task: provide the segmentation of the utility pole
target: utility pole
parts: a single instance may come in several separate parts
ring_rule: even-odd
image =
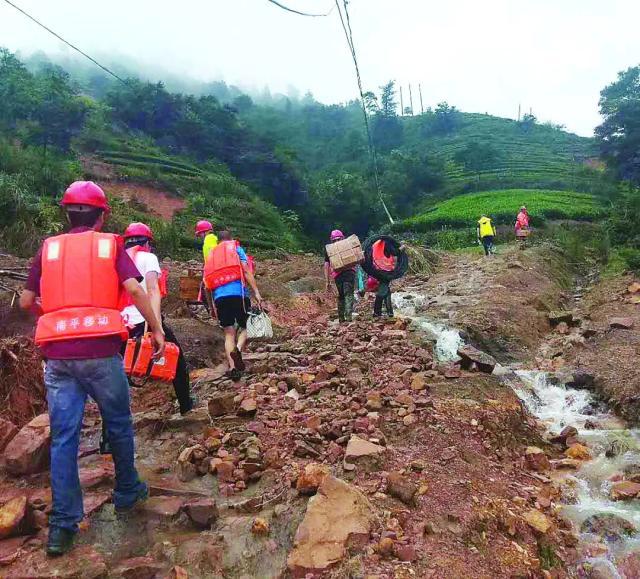
[[[409,90],[410,106],[411,114],[413,117],[414,112],[412,96],[412,92],[411,85],[409,82]]]
[[[518,115],[517,119],[518,121],[519,122],[521,118],[521,105],[519,102],[518,109]]]
[[[423,100],[421,86],[420,82],[418,86],[419,90],[420,104],[421,110],[421,114],[424,114]]]
[[[403,93],[402,86],[400,86],[400,98],[401,112],[401,116],[404,116],[404,110]]]

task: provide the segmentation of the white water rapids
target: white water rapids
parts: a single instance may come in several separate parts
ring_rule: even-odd
[[[534,371],[517,371],[503,378],[513,389],[531,414],[544,423],[550,436],[559,434],[565,426],[574,426],[578,431],[578,435],[589,447],[594,460],[586,461],[577,471],[558,473],[556,478],[564,480],[565,487],[572,490],[563,500],[562,515],[575,524],[576,529],[580,530],[584,521],[593,515],[600,514],[616,515],[635,525],[639,532],[634,538],[627,538],[606,544],[607,552],[603,555],[585,561],[605,567],[612,578],[629,579],[616,571],[614,561],[625,554],[640,549],[640,500],[614,501],[610,500],[611,477],[620,474],[624,468],[640,464],[640,430],[627,428],[624,423],[597,401],[590,391],[553,384],[546,372]],[[463,341],[458,331],[428,319],[420,313],[428,303],[428,298],[418,294],[400,292],[393,295],[394,306],[399,313],[411,319],[414,326],[420,329],[429,340],[434,342],[434,349],[437,359],[442,361],[458,360],[457,352]],[[606,457],[606,451],[613,441],[623,449],[617,456]],[[599,542],[598,537],[581,532],[581,539],[584,544]]]

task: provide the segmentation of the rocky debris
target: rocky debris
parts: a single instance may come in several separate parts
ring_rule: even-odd
[[[572,325],[576,320],[574,318],[574,312],[570,311],[553,311],[548,314],[548,318],[552,328],[562,323],[564,323],[568,325]]]
[[[386,448],[368,441],[361,438],[356,435],[352,435],[347,445],[344,458],[344,463],[348,465],[354,465],[358,464],[362,465],[367,469],[373,469],[378,467]]]
[[[8,566],[16,562],[21,554],[23,546],[28,539],[27,537],[15,537],[10,539],[0,540],[0,567]]]
[[[491,356],[470,345],[466,345],[458,349],[457,353],[461,360],[461,365],[463,369],[470,370],[474,368],[486,373],[491,374],[498,362]]]
[[[47,469],[49,462],[49,449],[51,437],[48,414],[42,414],[33,419],[18,432],[7,445],[3,454],[5,467],[12,475],[25,475],[37,473]]]
[[[212,418],[234,413],[235,411],[235,394],[232,392],[226,392],[224,393],[219,393],[215,395],[208,400],[208,407],[209,413]]]
[[[316,495],[309,499],[305,516],[296,533],[294,541],[294,548],[288,556],[287,566],[294,577],[304,577],[308,573],[322,573],[346,557],[348,548],[362,549],[369,539],[374,519],[372,508],[365,496],[360,491],[343,481],[328,475],[321,484]]]
[[[103,465],[80,468],[79,473],[80,482],[83,489],[88,489],[112,482],[115,472],[113,463],[108,463]]]
[[[408,505],[414,505],[416,495],[418,492],[418,488],[408,477],[396,472],[394,473],[390,473],[387,478],[387,494],[396,498]]]
[[[615,542],[637,535],[637,530],[634,524],[620,516],[608,513],[603,513],[590,516],[583,522],[580,528],[580,533],[592,533],[609,542]]]
[[[530,527],[531,527],[537,532],[541,534],[546,534],[551,527],[551,522],[546,515],[535,509],[533,509],[524,514],[524,519]]]
[[[331,474],[329,466],[315,463],[311,463],[305,466],[304,470],[297,479],[296,488],[300,494],[311,495],[315,494],[325,478]]]
[[[640,483],[629,481],[620,481],[613,484],[611,490],[611,497],[613,501],[628,500],[636,498],[640,495]]]
[[[208,454],[206,449],[200,445],[196,445],[184,449],[180,454],[177,461],[177,470],[178,478],[183,482],[187,482],[195,478],[198,473],[198,464],[202,462]]]
[[[20,534],[23,528],[27,514],[27,498],[24,494],[9,501],[0,508],[0,539],[5,539],[12,536]]]
[[[17,427],[11,422],[0,417],[0,453],[4,450],[9,443],[17,434],[19,432]]]
[[[189,579],[188,572],[182,567],[178,566],[174,566],[170,571],[166,579]]]
[[[612,329],[623,329],[628,330],[634,328],[634,319],[627,317],[617,317],[609,319],[609,327]]]
[[[17,563],[10,567],[2,575],[3,579],[104,579],[107,575],[107,566],[102,555],[90,546],[77,546],[62,558],[50,558],[45,555],[44,549],[38,549],[30,556],[18,559]]]
[[[201,529],[207,529],[211,527],[218,517],[218,511],[215,499],[211,498],[203,498],[190,501],[183,507],[186,513],[195,526]]]
[[[565,454],[568,458],[578,460],[591,460],[591,453],[587,447],[579,443],[573,443],[565,452]]]
[[[163,566],[150,557],[136,557],[120,562],[112,572],[114,577],[125,579],[153,579],[159,574]]]
[[[251,416],[255,414],[257,410],[257,402],[255,398],[244,398],[240,404],[238,410],[238,414]]]
[[[531,446],[526,449],[525,456],[527,467],[531,470],[539,472],[544,472],[550,470],[551,466],[550,461],[542,449]]]

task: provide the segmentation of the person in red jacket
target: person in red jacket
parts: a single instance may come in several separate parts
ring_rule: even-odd
[[[32,309],[40,295],[42,314],[38,320],[35,339],[46,361],[45,378],[51,433],[51,482],[53,503],[49,521],[47,553],[52,556],[61,555],[71,550],[83,513],[83,501],[78,470],[78,448],[86,398],[90,397],[97,403],[111,443],[116,476],[113,500],[117,513],[126,513],[149,495],[147,485],[140,480],[134,462],[134,437],[128,385],[120,352],[121,344],[128,334],[120,313],[120,292],[126,290],[149,325],[157,358],[163,354],[165,339],[160,322],[155,315],[146,294],[140,285],[140,274],[117,236],[100,232],[109,209],[104,191],[93,182],[78,181],[72,184],[64,193],[62,204],[71,227],[69,233],[48,238],[34,259],[20,302],[21,308]]]

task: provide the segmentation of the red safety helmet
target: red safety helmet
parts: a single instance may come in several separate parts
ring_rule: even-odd
[[[195,227],[195,233],[198,234],[204,233],[213,230],[213,226],[212,223],[206,220],[202,220],[198,221]]]
[[[126,229],[123,236],[125,239],[135,237],[145,237],[149,239],[149,240],[153,240],[153,233],[150,227],[143,223],[139,222],[134,222],[129,225]]]
[[[342,239],[345,237],[343,232],[340,230],[336,229],[331,232],[330,236],[330,240],[333,241],[337,240]]]
[[[104,190],[92,181],[76,181],[68,187],[63,196],[61,203],[62,206],[75,205],[84,205],[99,208],[107,212],[110,210]]]

